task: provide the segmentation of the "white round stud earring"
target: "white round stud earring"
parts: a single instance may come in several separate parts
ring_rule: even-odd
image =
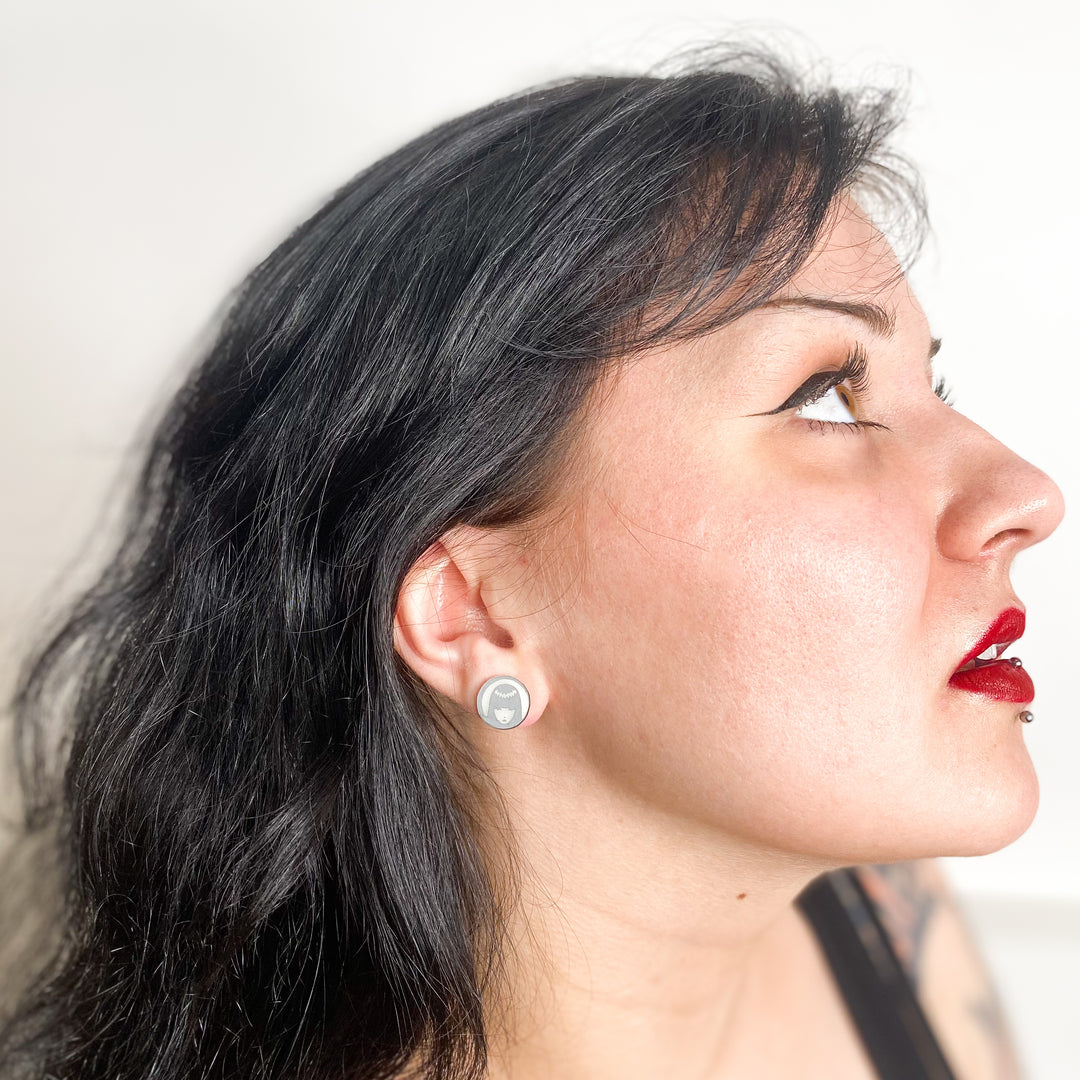
[[[511,676],[504,675],[492,677],[485,681],[478,691],[476,702],[477,712],[488,725],[500,729],[508,729],[518,726],[528,715],[530,700],[528,690],[522,682]]]

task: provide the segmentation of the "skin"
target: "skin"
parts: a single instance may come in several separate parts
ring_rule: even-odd
[[[654,350],[626,362],[600,390],[589,418],[585,476],[544,536],[451,529],[414,567],[399,596],[394,645],[417,674],[461,712],[460,727],[492,774],[506,806],[520,873],[510,925],[509,993],[492,1005],[492,1077],[624,1078],[845,1075],[830,1041],[822,975],[792,901],[815,876],[839,867],[992,852],[1020,837],[1035,815],[1039,789],[1016,706],[951,688],[948,677],[1000,610],[1020,603],[1008,580],[1013,556],[1052,533],[1064,513],[1061,492],[1050,479],[936,396],[928,373],[931,331],[886,242],[852,202],[842,200],[811,259],[780,294],[876,303],[891,313],[895,328],[886,337],[851,315],[794,305],[766,306],[703,338]],[[822,429],[821,416],[848,416],[833,393],[815,405],[769,415],[817,371],[840,368],[857,343],[868,355],[870,379],[854,413],[889,429]],[[512,674],[531,691],[530,715],[510,732],[491,729],[475,715],[476,692],[492,674]],[[492,823],[486,849],[496,851],[504,834]]]

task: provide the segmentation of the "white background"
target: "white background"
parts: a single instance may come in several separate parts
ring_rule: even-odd
[[[377,157],[445,118],[531,83],[564,74],[643,68],[682,46],[737,32],[763,34],[799,55],[822,59],[837,82],[909,82],[911,103],[899,145],[918,165],[926,182],[935,234],[911,277],[935,332],[945,340],[936,365],[954,387],[957,407],[1056,478],[1072,508],[1080,497],[1075,307],[1079,234],[1075,67],[1080,22],[1072,9],[1050,3],[853,3],[834,1],[551,0],[541,7],[494,0],[399,4],[315,1],[9,2],[0,10],[3,182],[0,204],[3,392],[0,396],[0,678],[7,689],[14,654],[62,589],[55,575],[89,566],[88,546],[106,527],[99,510],[140,421],[188,363],[197,335],[226,290],[335,187]],[[1072,513],[1051,539],[1018,557],[1012,579],[1029,617],[1020,654],[1036,682],[1035,721],[1023,732],[1040,777],[1041,803],[1035,823],[1019,841],[990,857],[943,860],[983,937],[1034,1078],[1080,1075],[1080,1059],[1066,1020],[1080,995],[1080,844],[1080,728],[1069,669],[1075,679],[1076,539]]]

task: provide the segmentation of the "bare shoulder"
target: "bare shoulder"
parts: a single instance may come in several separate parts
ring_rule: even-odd
[[[891,864],[863,865],[855,870],[872,901],[945,1052],[961,1080],[1024,1080],[998,993],[960,905],[941,866],[935,858]]]

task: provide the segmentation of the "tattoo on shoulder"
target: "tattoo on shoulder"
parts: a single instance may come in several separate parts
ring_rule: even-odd
[[[1021,1080],[1023,1071],[1001,1003],[993,987],[988,983],[984,986],[981,996],[969,1003],[970,1014],[980,1030],[989,1049],[993,1080]]]
[[[948,948],[968,972],[962,983],[962,1011],[968,1022],[977,1029],[984,1055],[978,1074],[1000,1080],[1021,1080],[1023,1071],[1014,1046],[1003,1006],[975,942],[968,934],[965,921],[940,871],[931,859],[891,864],[866,864],[856,868],[860,881],[871,899],[902,967],[917,992],[922,992],[927,969],[924,964],[929,925],[937,914],[944,938],[939,932],[935,949]],[[942,1020],[946,1035],[958,1021],[956,1012],[948,1012]]]
[[[943,900],[939,891],[915,863],[905,862],[892,864],[876,864],[859,867],[860,880],[877,908],[901,964],[911,982],[917,986],[922,973],[923,948],[930,919]]]

